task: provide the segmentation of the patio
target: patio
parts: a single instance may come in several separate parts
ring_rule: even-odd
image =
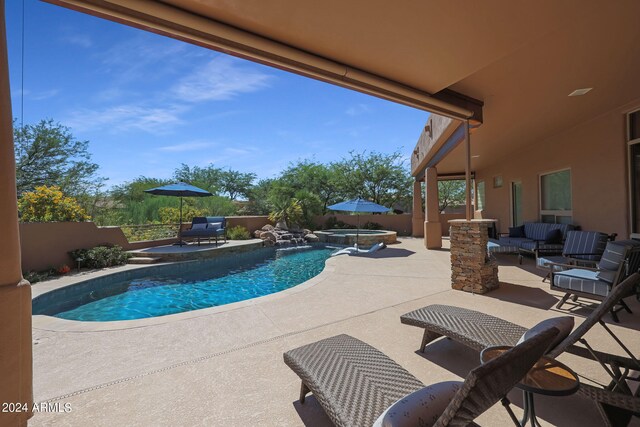
[[[55,332],[34,328],[34,400],[72,404],[70,413],[36,413],[29,423],[33,425],[257,425],[331,425],[312,395],[302,407],[298,402],[299,378],[283,364],[282,353],[292,348],[339,333],[350,334],[380,349],[427,384],[461,378],[478,363],[478,353],[452,341],[440,340],[430,345],[424,355],[416,352],[422,333],[419,329],[400,324],[399,315],[428,304],[438,303],[476,309],[528,327],[543,319],[565,314],[553,308],[560,294],[550,292],[530,260],[518,267],[516,257],[499,257],[501,288],[484,295],[475,295],[450,289],[450,259],[446,240],[442,251],[424,251],[423,239],[403,238],[400,243],[369,257],[338,257],[330,259],[315,284],[293,293],[274,294],[245,305],[233,306],[210,315],[123,330],[94,332]],[[594,426],[601,425],[600,417],[591,402],[575,396],[560,398],[536,396],[536,411],[544,424]],[[609,324],[636,355],[640,350],[640,343],[634,338],[640,328],[639,316],[624,313],[619,324]],[[605,380],[601,367],[571,355],[562,355],[559,359],[579,373],[595,379]],[[505,410],[498,403],[478,419],[480,425],[508,425],[510,421]],[[615,351],[603,329],[593,328],[586,338],[599,349]],[[522,413],[521,393],[517,389],[509,394],[518,415]],[[640,312],[638,301],[629,298],[633,311]]]

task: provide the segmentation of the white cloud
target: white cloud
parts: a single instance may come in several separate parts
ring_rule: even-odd
[[[179,106],[159,107],[149,107],[131,104],[110,107],[99,110],[82,109],[71,113],[65,123],[73,129],[82,131],[93,130],[107,130],[113,132],[140,130],[155,134],[161,134],[169,132],[175,126],[184,123],[180,116],[184,108]]]
[[[57,95],[60,91],[57,89],[51,89],[49,90],[37,93],[33,93],[29,95],[29,99],[30,98],[37,101],[51,98]]]
[[[88,48],[93,46],[93,42],[91,38],[87,35],[83,34],[70,34],[62,37],[61,39],[63,42],[84,48]]]
[[[364,104],[360,103],[347,109],[345,113],[350,116],[355,116],[364,114],[369,113],[372,111],[371,107],[366,104]]]
[[[180,99],[187,102],[198,102],[224,100],[230,99],[242,93],[254,92],[268,86],[271,76],[260,71],[244,65],[238,60],[229,57],[219,56],[191,74],[183,78],[173,87],[172,92]]]
[[[165,146],[159,148],[160,151],[174,152],[178,152],[193,151],[211,147],[218,145],[217,143],[204,141],[190,141],[192,142],[187,142],[175,145]]]

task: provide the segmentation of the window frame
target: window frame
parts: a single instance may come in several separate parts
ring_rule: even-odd
[[[571,167],[566,167],[564,168],[541,172],[538,175],[538,186],[539,206],[539,218],[542,222],[542,217],[546,215],[550,215],[554,216],[554,223],[558,223],[557,218],[560,217],[571,217],[571,223],[573,223],[573,176]],[[571,197],[571,210],[555,210],[543,209],[542,194],[542,177],[556,173],[562,172],[564,171],[569,171],[570,175],[569,180],[569,190]]]
[[[640,216],[640,212],[635,212],[634,187],[634,183],[632,174],[633,170],[632,146],[640,144],[640,137],[633,139],[631,139],[631,115],[638,113],[639,115],[638,119],[640,119],[640,107],[625,114],[625,121],[626,129],[625,136],[627,160],[628,197],[629,211],[629,229],[631,233],[640,233],[640,229],[636,229],[637,222],[636,217]]]

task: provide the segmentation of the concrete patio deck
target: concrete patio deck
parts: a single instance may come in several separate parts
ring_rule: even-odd
[[[421,239],[403,238],[400,243],[371,256],[331,258],[315,284],[297,292],[267,297],[252,304],[193,318],[178,320],[156,325],[91,332],[62,332],[34,329],[34,390],[36,402],[48,401],[71,404],[71,413],[36,413],[30,425],[109,426],[117,425],[138,426],[248,426],[324,426],[331,424],[313,396],[303,406],[298,403],[299,379],[283,362],[282,353],[292,348],[339,333],[350,334],[378,348],[426,383],[463,378],[469,370],[478,364],[478,353],[452,341],[440,340],[430,345],[425,354],[416,352],[423,331],[399,323],[401,314],[428,304],[441,303],[476,309],[529,327],[543,319],[564,314],[554,308],[559,295],[549,290],[530,260],[518,267],[515,257],[500,257],[501,288],[486,295],[473,295],[450,289],[449,251],[425,251]],[[536,397],[536,412],[544,425],[600,426],[602,421],[592,403],[579,397]],[[634,314],[621,313],[621,323],[610,325],[636,354],[640,354],[640,303],[629,298]],[[600,380],[606,379],[600,367],[571,355],[563,355],[559,358],[579,373]],[[512,425],[506,411],[498,403],[476,421],[488,426]],[[595,328],[586,337],[593,346],[610,352],[617,351],[603,329]],[[521,393],[516,390],[509,395],[518,414],[522,413]],[[578,323],[587,311],[576,312]]]

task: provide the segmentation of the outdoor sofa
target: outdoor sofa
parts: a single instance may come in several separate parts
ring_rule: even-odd
[[[519,255],[519,261],[522,262],[522,254],[534,254],[539,251],[543,251],[550,254],[554,253],[558,254],[562,252],[567,232],[574,229],[574,226],[570,224],[557,224],[534,222],[528,222],[521,226],[509,228],[509,233],[501,233],[498,239],[489,239],[488,249],[489,253],[514,253]]]
[[[198,245],[200,245],[200,240],[204,238],[209,240],[209,244],[211,242],[211,238],[215,238],[215,244],[218,245],[218,237],[224,237],[225,244],[227,240],[226,235],[226,218],[221,216],[217,216],[213,217],[194,217],[192,220],[192,224],[190,229],[182,232],[181,235],[182,239],[188,238],[197,239]]]
[[[473,420],[502,399],[512,418],[516,419],[505,396],[528,372],[560,332],[554,327],[547,327],[533,333],[513,348],[494,359],[471,370],[463,382],[449,381],[427,386],[379,350],[349,335],[339,335],[300,347],[284,353],[284,361],[301,379],[300,403],[304,404],[307,393],[312,392],[331,420],[337,427],[370,427],[449,426],[476,425]]]
[[[631,417],[640,415],[640,388],[630,387],[628,382],[639,384],[640,362],[601,319],[624,298],[634,295],[640,285],[640,273],[635,272],[614,288],[596,309],[576,328],[561,341],[549,347],[546,356],[554,358],[565,352],[593,360],[600,364],[611,377],[611,383],[603,388],[581,382],[578,394],[586,398],[594,400],[606,426],[623,426],[628,424]],[[419,350],[424,353],[426,345],[434,340],[444,336],[476,350],[481,351],[488,347],[503,345],[513,346],[528,329],[505,320],[476,311],[458,307],[442,305],[430,305],[405,314],[401,316],[401,323],[425,329],[423,335]],[[600,324],[613,338],[619,345],[627,356],[610,354],[596,350],[583,337],[595,324]]]

